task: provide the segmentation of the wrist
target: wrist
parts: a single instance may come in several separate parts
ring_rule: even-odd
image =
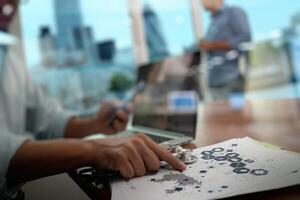
[[[99,122],[98,123],[98,119],[95,115],[94,117],[91,117],[87,119],[88,121],[88,125],[87,129],[89,127],[91,133],[95,133],[93,134],[99,133],[101,132],[101,128]]]
[[[83,150],[84,154],[83,159],[84,159],[86,164],[84,165],[89,166],[93,166],[94,164],[95,157],[96,151],[96,146],[95,142],[91,140],[92,141],[86,140],[82,140],[82,142],[81,146]]]
[[[69,122],[66,128],[65,135],[66,138],[83,138],[92,134],[99,133],[100,128],[99,125],[97,121],[97,117],[81,118],[77,117],[73,117]]]

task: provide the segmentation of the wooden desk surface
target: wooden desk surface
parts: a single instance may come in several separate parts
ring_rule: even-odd
[[[208,103],[201,107],[198,122],[198,126],[197,135],[195,143],[199,147],[205,146],[225,141],[229,139],[243,137],[250,137],[259,141],[270,143],[284,148],[291,151],[300,152],[300,100],[285,99],[287,100],[259,100],[247,101],[243,109],[239,110],[235,110],[231,109],[228,102],[218,102]],[[296,186],[296,187],[275,191],[249,195],[237,198],[238,199],[300,199],[300,186]]]

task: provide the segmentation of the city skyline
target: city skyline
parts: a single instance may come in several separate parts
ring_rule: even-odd
[[[143,14],[145,30],[148,49],[150,60],[155,60],[163,58],[169,55],[169,52],[168,47],[166,43],[165,35],[163,31],[161,26],[160,21],[156,13],[153,9],[152,7],[147,4],[146,4],[143,9]]]
[[[123,48],[128,48],[132,46],[132,38],[129,17],[127,11],[127,5],[125,0],[112,0],[108,2],[103,0],[91,0],[87,1],[80,1],[83,14],[83,19],[84,23],[94,28],[95,38],[98,41],[110,39],[114,39],[118,49]],[[245,9],[249,16],[253,31],[255,40],[263,38],[270,37],[272,32],[284,28],[288,25],[291,15],[299,10],[294,3],[298,0],[288,0],[292,3],[285,3],[288,1],[280,0],[276,1],[268,0],[260,1],[262,0],[227,0],[226,2],[229,4],[239,5]],[[169,0],[163,2],[155,0],[147,1],[143,0],[143,2],[149,2],[153,9],[157,11],[157,15],[161,21],[162,27],[169,47],[176,52],[180,46],[193,42],[193,33],[187,33],[193,31],[191,27],[191,22],[189,10],[189,4],[185,1],[176,1],[176,5]],[[23,32],[28,63],[29,67],[37,65],[40,60],[39,49],[37,40],[40,26],[49,25],[55,34],[56,30],[53,0],[32,0],[22,6],[22,24],[26,24],[23,28]],[[204,22],[206,28],[209,21],[209,15],[205,13]],[[168,3],[175,6],[166,7]],[[264,15],[267,9],[269,15]]]
[[[79,0],[54,0],[54,5],[55,21],[57,33],[56,36],[56,46],[59,48],[74,48],[75,44],[71,44],[74,43],[68,39],[74,30],[74,29],[78,28],[82,28],[84,25],[82,17],[82,12]]]
[[[59,0],[54,0],[54,12],[56,28],[56,33],[52,33],[52,29],[48,26],[44,26],[40,28],[40,35],[39,39],[41,56],[41,65],[45,67],[66,67],[88,65],[92,65],[101,60],[97,57],[97,53],[96,48],[97,44],[94,39],[93,28],[88,26],[83,22],[81,4],[80,6],[79,0],[67,0],[63,1]]]

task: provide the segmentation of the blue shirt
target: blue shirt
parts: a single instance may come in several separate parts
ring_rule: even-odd
[[[212,20],[206,36],[206,40],[212,42],[221,41],[225,41],[229,43],[233,50],[237,50],[238,53],[241,54],[240,48],[239,48],[242,43],[251,42],[251,32],[247,16],[245,12],[241,8],[230,6],[224,6],[216,13],[212,15]],[[238,66],[239,60],[239,56],[235,59],[230,60],[226,58],[227,51],[216,50],[211,52],[208,54],[209,60],[213,59],[215,57],[220,57],[224,59],[224,63],[222,65],[216,66],[211,70],[210,75],[210,79],[217,84],[219,83],[221,84],[231,80],[239,76],[239,70]]]

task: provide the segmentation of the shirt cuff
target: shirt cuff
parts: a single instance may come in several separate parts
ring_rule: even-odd
[[[52,124],[50,127],[52,127],[50,131],[52,133],[51,135],[51,139],[64,138],[65,134],[65,131],[69,121],[72,117],[77,116],[75,113],[71,112],[62,112],[58,115],[55,115],[57,116],[53,119]]]
[[[5,132],[1,138],[0,157],[0,179],[4,178],[6,176],[8,168],[12,158],[13,158],[17,151],[20,147],[23,144],[27,141],[33,139],[29,136],[21,136],[10,134],[8,133],[7,135]]]

